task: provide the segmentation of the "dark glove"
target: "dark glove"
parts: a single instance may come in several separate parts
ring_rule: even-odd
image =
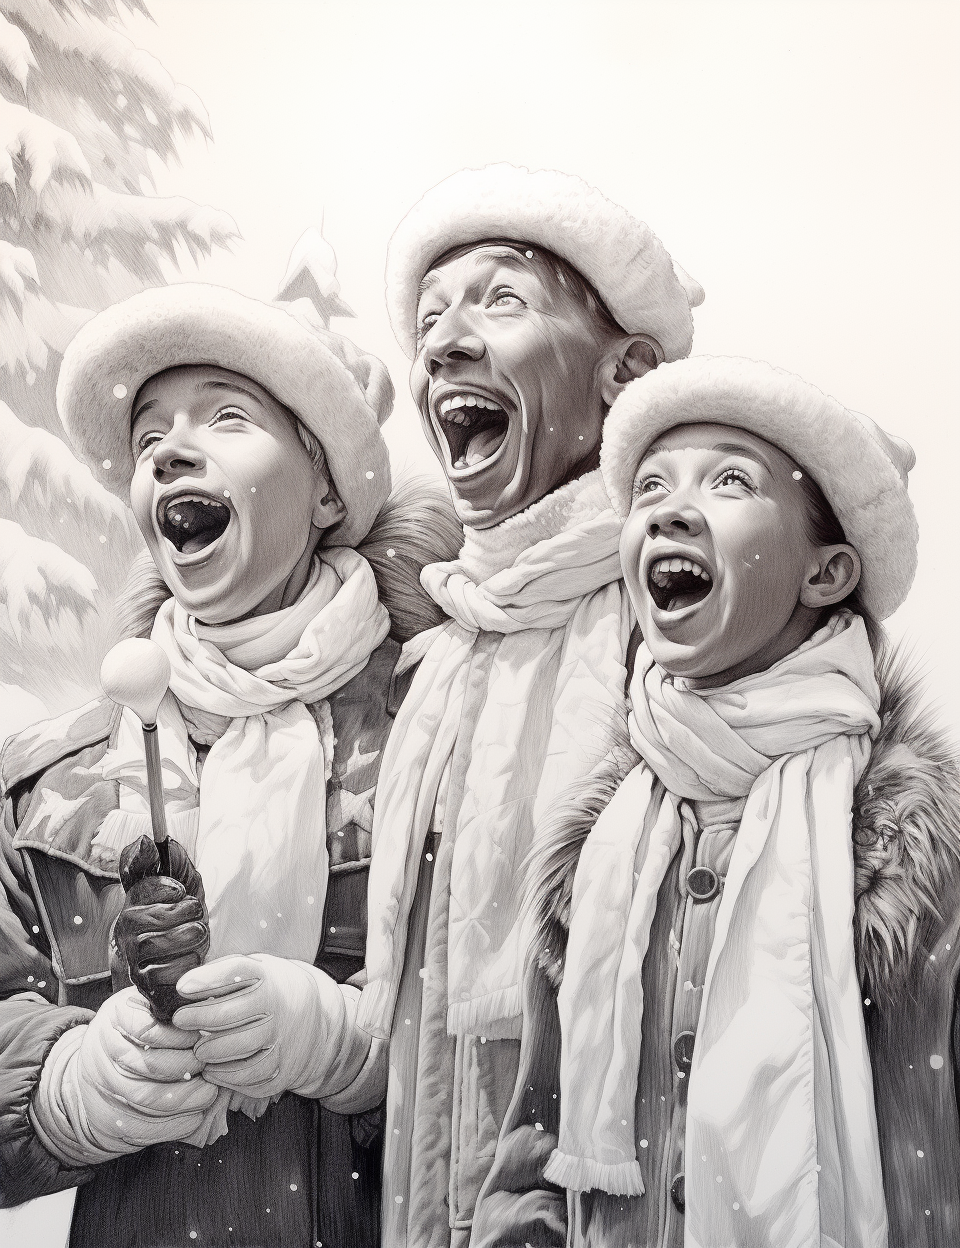
[[[174,839],[168,839],[169,874],[159,874],[160,856],[155,841],[144,836],[122,851],[119,870],[126,897],[114,928],[114,940],[121,962],[125,962],[130,981],[149,1000],[152,1013],[158,1021],[169,1022],[174,1012],[183,1002],[176,992],[176,983],[183,974],[199,966],[208,952],[210,941],[208,921],[201,878],[186,852]]]

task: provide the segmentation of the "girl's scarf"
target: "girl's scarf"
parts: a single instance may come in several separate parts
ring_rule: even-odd
[[[717,689],[692,691],[667,675],[641,647],[632,686],[631,739],[644,759],[628,776],[584,843],[574,882],[566,967],[560,992],[562,1109],[559,1143],[547,1167],[547,1178],[566,1188],[636,1195],[644,1192],[635,1146],[635,1100],[642,1053],[642,969],[660,886],[693,815],[687,802],[748,795],[723,892],[708,966],[689,1082],[685,1145],[685,1243],[691,1248],[747,1244],[765,1248],[883,1248],[886,1222],[873,1091],[853,945],[854,875],[851,831],[853,792],[878,729],[879,692],[863,620],[842,611],[800,648],[768,670]]]
[[[334,741],[327,697],[361,671],[389,631],[389,616],[379,601],[375,579],[367,562],[350,548],[324,548],[316,554],[307,586],[295,604],[277,612],[222,626],[204,626],[169,599],[160,610],[151,635],[171,659],[172,679],[157,720],[170,833],[183,843],[202,875],[211,928],[210,958],[239,953],[266,952],[313,963],[320,942],[328,863],[326,840],[326,782],[332,770]],[[133,712],[124,710],[116,743],[102,762],[103,776],[120,782],[120,808],[106,820],[97,837],[117,849],[151,832],[141,724]],[[211,746],[200,773],[187,733]]]
[[[357,1021],[376,1038],[389,1036],[402,971],[409,919],[427,836],[436,817],[444,842],[452,847],[448,940],[448,1031],[453,1034],[517,1035],[523,950],[519,926],[519,871],[541,810],[571,777],[584,774],[605,751],[612,724],[625,716],[625,655],[631,623],[629,602],[620,583],[619,524],[596,473],[591,473],[485,533],[470,533],[459,560],[424,568],[422,584],[453,620],[410,643],[407,660],[423,658],[388,741],[380,774],[369,889],[368,982],[361,999]]]

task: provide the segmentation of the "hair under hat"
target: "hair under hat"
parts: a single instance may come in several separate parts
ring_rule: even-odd
[[[127,501],[134,467],[130,438],[131,408],[138,390],[150,378],[172,367],[212,364],[253,379],[293,413],[321,441],[333,482],[348,511],[344,519],[324,536],[328,544],[354,545],[365,537],[391,489],[389,454],[379,428],[392,409],[393,388],[383,363],[322,326],[307,299],[281,306],[269,305],[225,288],[201,283],[185,283],[149,289],[106,309],[84,325],[66,349],[59,374],[57,400],[61,421],[76,450],[104,486]]]
[[[907,476],[916,459],[909,443],[887,434],[867,417],[852,411],[797,376],[762,362],[741,358],[703,356],[663,365],[625,388],[608,413],[601,450],[601,472],[615,510],[625,519],[631,508],[634,479],[643,456],[659,435],[679,425],[698,423],[720,424],[745,429],[781,449],[814,478],[838,518],[848,542],[855,547],[863,563],[859,591],[864,607],[878,620],[889,616],[903,603],[916,572],[918,527],[907,489]]]
[[[552,170],[532,171],[504,163],[457,172],[428,191],[401,221],[389,244],[386,268],[387,306],[395,335],[410,359],[416,355],[416,314],[419,284],[435,260],[457,246],[496,238],[542,246],[564,259],[588,280],[618,323],[629,333],[647,333],[658,341],[668,361],[688,355],[693,335],[691,309],[703,301],[704,290],[674,262],[649,227],[576,176]]]

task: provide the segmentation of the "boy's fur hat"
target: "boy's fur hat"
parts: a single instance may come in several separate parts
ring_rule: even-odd
[[[552,170],[532,171],[504,163],[457,172],[426,192],[402,220],[389,243],[386,268],[386,296],[391,323],[398,341],[411,359],[416,355],[416,314],[419,284],[436,259],[457,246],[492,239],[505,239],[544,247],[567,261],[591,284],[617,322],[629,333],[646,333],[658,341],[668,361],[687,356],[692,346],[693,324],[690,310],[704,300],[703,288],[675,263],[649,227],[576,176]]]
[[[307,299],[273,307],[228,289],[201,283],[182,283],[144,291],[99,313],[82,328],[65,351],[56,392],[61,421],[76,450],[102,484],[127,502],[134,465],[130,442],[131,405],[146,380],[167,369],[187,365],[211,364],[250,377],[288,408],[322,443],[334,485],[347,510],[346,517],[325,535],[325,544],[353,546],[367,534],[391,488],[389,456],[379,428],[392,409],[393,388],[384,365],[341,336],[323,328]]]
[[[907,475],[916,459],[908,443],[887,434],[867,417],[850,410],[801,378],[765,363],[741,358],[704,356],[665,365],[626,386],[607,416],[601,452],[601,468],[606,489],[618,513],[625,518],[631,510],[633,487],[640,460],[659,435],[676,426],[695,423],[722,424],[744,429],[780,448],[816,481],[862,561],[861,603],[879,621],[892,614],[906,597],[916,571],[918,526],[907,490]]]

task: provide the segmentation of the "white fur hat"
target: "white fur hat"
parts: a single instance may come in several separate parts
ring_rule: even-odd
[[[833,509],[848,540],[859,553],[863,567],[860,591],[864,606],[879,620],[891,615],[905,599],[916,571],[918,527],[907,489],[907,475],[916,459],[908,443],[887,434],[867,417],[850,410],[801,378],[765,363],[741,358],[703,356],[665,365],[626,386],[607,416],[601,452],[601,472],[612,503],[622,518],[629,514],[637,468],[647,449],[660,434],[679,425],[695,423],[723,424],[747,430],[781,449],[813,477]]]
[[[334,484],[347,509],[346,517],[325,536],[328,543],[353,546],[365,537],[391,490],[389,455],[379,428],[392,409],[393,389],[384,365],[340,336],[324,329],[308,300],[272,306],[221,287],[197,282],[149,289],[106,309],[84,325],[66,349],[57,386],[58,410],[67,435],[100,482],[127,502],[134,466],[130,442],[131,406],[144,381],[167,369],[187,365],[214,365],[252,378],[292,412],[322,443]]]
[[[419,284],[435,260],[457,246],[490,239],[507,239],[544,247],[564,259],[588,280],[618,323],[629,333],[647,333],[659,342],[668,361],[686,356],[692,347],[693,327],[690,309],[703,302],[704,290],[676,264],[649,227],[576,176],[552,170],[532,171],[504,163],[459,171],[428,191],[402,220],[389,243],[386,270],[386,296],[391,323],[397,339],[411,360],[416,354],[416,311]]]

